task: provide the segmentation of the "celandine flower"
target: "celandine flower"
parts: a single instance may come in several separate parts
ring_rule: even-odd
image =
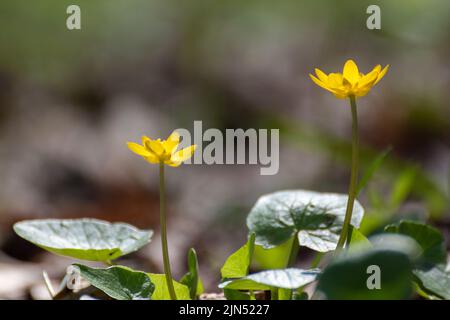
[[[164,168],[165,165],[176,167],[191,157],[195,151],[197,145],[192,145],[179,151],[176,151],[180,141],[180,135],[175,131],[165,140],[161,141],[161,139],[153,140],[145,136],[142,139],[142,145],[132,142],[127,143],[129,149],[135,153],[141,156],[149,162],[153,164],[159,164],[159,177],[160,199],[160,217],[161,239],[163,258],[164,270],[166,282],[171,299],[176,300],[177,298],[173,283],[173,280],[171,272],[167,236],[167,229],[165,207],[165,191]]]
[[[183,162],[190,158],[194,153],[197,145],[192,145],[179,151],[176,151],[180,141],[180,135],[175,131],[165,140],[161,141],[161,139],[153,140],[144,135],[142,138],[142,145],[132,142],[128,142],[127,144],[130,150],[143,157],[149,162],[153,164],[157,164],[162,163],[174,167],[178,167]]]
[[[360,73],[356,63],[352,60],[347,60],[344,66],[342,73],[331,73],[328,75],[316,68],[315,70],[317,77],[310,74],[311,79],[319,86],[333,93],[338,98],[349,98],[350,102],[352,118],[352,142],[351,173],[348,194],[348,198],[345,216],[340,236],[336,248],[337,251],[343,248],[346,243],[348,244],[351,218],[352,217],[353,207],[357,194],[358,157],[358,121],[357,114],[356,97],[361,97],[366,95],[374,85],[378,83],[385,75],[389,67],[389,65],[382,69],[380,65],[375,66],[372,71],[364,75]]]
[[[319,86],[333,93],[338,98],[347,98],[352,96],[359,97],[365,96],[375,84],[377,84],[384,76],[388,70],[389,65],[383,68],[379,65],[375,66],[372,71],[366,74],[360,73],[356,63],[352,60],[347,60],[344,66],[342,74],[340,73],[331,73],[327,75],[319,69],[315,69],[317,77],[310,74],[311,79]]]

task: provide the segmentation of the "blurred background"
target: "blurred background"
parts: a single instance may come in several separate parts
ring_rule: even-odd
[[[339,100],[313,84],[308,76],[316,66],[327,72],[339,71],[347,59],[354,58],[364,73],[377,64],[392,65],[387,75],[359,104],[362,172],[382,153],[388,154],[360,197],[367,213],[362,227],[366,235],[375,233],[388,223],[403,218],[426,220],[438,227],[449,237],[450,89],[450,1],[443,0],[352,1],[348,0],[274,1],[264,0],[230,1],[104,0],[51,1],[2,0],[0,8],[0,298],[48,298],[40,273],[45,269],[56,282],[60,280],[71,260],[46,253],[16,236],[12,230],[13,223],[22,219],[91,217],[113,221],[121,221],[157,231],[153,242],[137,253],[125,257],[117,262],[154,272],[162,272],[158,228],[158,169],[128,151],[126,141],[140,141],[140,136],[165,137],[175,128],[192,129],[194,120],[203,120],[203,128],[280,128],[280,170],[276,176],[261,176],[256,165],[186,165],[167,171],[169,227],[169,243],[175,277],[179,278],[186,270],[187,249],[194,246],[199,256],[201,273],[207,292],[218,292],[219,270],[228,255],[244,243],[247,235],[246,216],[260,195],[282,189],[301,189],[346,193],[349,173],[351,119],[347,101]],[[66,29],[66,9],[71,3],[81,6],[82,29],[70,31]],[[372,3],[381,7],[381,30],[368,30],[366,9]],[[261,267],[276,267],[279,261],[264,261],[256,256],[255,270]],[[306,263],[312,256],[302,247],[298,265]]]

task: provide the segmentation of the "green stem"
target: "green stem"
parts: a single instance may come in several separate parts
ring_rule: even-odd
[[[271,300],[278,300],[278,288],[272,288],[271,291]]]
[[[351,220],[353,209],[354,202],[356,197],[357,182],[358,164],[358,128],[357,111],[356,100],[354,96],[350,96],[350,101],[352,117],[352,153],[351,174],[348,194],[348,198],[345,217],[343,227],[337,244],[336,251],[338,251],[342,249],[348,238],[349,227]]]
[[[168,251],[167,234],[167,229],[165,209],[165,190],[164,167],[164,163],[160,162],[160,182],[159,186],[160,190],[160,219],[161,237],[163,258],[164,270],[166,281],[170,296],[172,300],[177,300],[174,288],[173,281],[171,273],[169,255]]]
[[[287,263],[287,267],[291,267],[295,264],[296,260],[299,250],[298,234],[296,233],[293,239],[293,241],[291,247],[290,254]]]
[[[309,267],[313,268],[317,268],[318,267],[321,260],[324,255],[324,253],[322,252],[318,252],[315,256],[312,262],[311,261],[311,266]]]

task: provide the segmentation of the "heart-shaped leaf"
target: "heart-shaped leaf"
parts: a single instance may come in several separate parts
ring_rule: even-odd
[[[192,247],[188,253],[188,272],[181,278],[180,282],[188,287],[190,291],[190,295],[191,299],[194,299],[204,291],[202,282],[199,275],[198,266],[198,261],[197,257],[196,252]]]
[[[155,286],[155,290],[152,295],[152,300],[171,300],[170,294],[166,282],[166,278],[164,274],[160,274],[148,273],[148,275]],[[176,296],[178,300],[190,300],[190,292],[188,287],[176,281],[173,281],[174,288]]]
[[[138,300],[149,299],[155,289],[154,285],[147,274],[143,272],[133,270],[129,268],[121,266],[113,266],[105,269],[93,268],[79,264],[73,265],[78,268],[81,276],[89,282],[93,286],[97,288],[116,300]]]
[[[272,288],[297,289],[314,281],[320,272],[320,270],[318,269],[305,270],[293,268],[287,268],[289,269],[270,270],[254,273],[236,280],[226,281],[220,284],[219,287],[224,289],[245,290],[269,290]]]
[[[412,238],[419,244],[422,250],[422,257],[426,262],[438,264],[446,263],[447,255],[444,238],[440,231],[428,225],[413,221],[402,220],[397,224],[389,225],[384,229],[388,232],[403,234]]]
[[[335,249],[343,224],[348,196],[346,195],[314,192],[298,190],[282,191],[262,196],[253,207],[247,218],[247,225],[250,231],[256,233],[256,243],[266,248],[271,248],[280,245],[294,236],[298,237],[299,244],[320,252],[327,252]],[[358,228],[362,219],[364,212],[363,208],[357,200],[355,202],[351,223],[354,227]]]
[[[254,248],[255,238],[255,234],[252,233],[249,237],[247,243],[228,257],[221,270],[222,279],[233,278],[239,278],[243,277],[247,275],[249,270],[253,254]]]
[[[14,225],[14,231],[21,237],[48,251],[61,255],[84,260],[97,261],[109,261],[139,249],[150,241],[153,231],[149,230],[140,230],[128,224],[122,223],[111,223],[95,219],[67,219],[61,220],[55,219],[31,220],[19,222]]]
[[[411,261],[408,255],[400,251],[374,248],[376,249],[367,250],[344,254],[334,261],[330,263],[320,276],[317,289],[326,299],[363,300],[386,299],[404,299],[410,297],[412,275],[411,271],[412,267]]]

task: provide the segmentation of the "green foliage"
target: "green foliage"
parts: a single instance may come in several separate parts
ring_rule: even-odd
[[[243,277],[248,274],[253,255],[255,240],[255,234],[252,233],[249,237],[247,243],[231,255],[229,256],[221,269],[221,273],[222,279],[237,278]]]
[[[286,267],[288,262],[293,241],[297,241],[293,236],[292,238],[278,246],[268,249],[258,245],[255,245],[254,254],[254,261],[256,266],[260,269],[280,269]]]
[[[119,300],[136,300],[149,299],[156,288],[146,273],[132,270],[132,269],[122,266],[113,266],[105,269],[93,268],[79,264],[75,264],[79,271],[81,276],[87,280],[92,285],[105,293],[112,298]]]
[[[252,296],[252,291],[248,292],[238,291],[240,290],[228,289],[224,288],[224,294],[227,300],[255,300],[253,294]]]
[[[283,269],[286,265],[292,245],[297,243],[317,251],[319,255],[334,249],[342,226],[347,196],[336,194],[326,194],[299,190],[278,192],[261,197],[250,212],[246,222],[251,232],[246,243],[227,258],[221,270],[222,282],[219,286],[228,300],[255,300],[254,291],[270,291],[271,299],[282,300],[309,299],[302,289],[318,279],[317,293],[312,297],[323,297],[327,299],[403,299],[411,297],[413,287],[421,296],[431,299],[450,299],[450,275],[447,264],[447,254],[443,235],[436,228],[416,221],[403,220],[385,227],[385,232],[368,239],[358,228],[364,213],[360,204],[356,203],[349,239],[349,250],[341,251],[322,271],[312,267],[308,270],[293,268]],[[139,230],[132,226],[122,223],[110,223],[93,219],[73,220],[36,220],[19,222],[14,227],[15,232],[25,239],[53,253],[81,259],[106,262],[138,249],[150,241],[152,231]],[[171,300],[164,274],[145,273],[121,266],[114,266],[104,269],[75,264],[74,266],[87,281],[113,299],[122,300],[140,299]],[[178,300],[196,299],[204,290],[199,274],[197,254],[193,248],[188,251],[188,271],[179,282],[173,281]],[[403,173],[394,188],[396,192],[387,206],[398,206],[406,197],[412,184],[413,171]],[[380,289],[369,289],[368,284],[374,270],[368,271],[372,265],[380,268]],[[264,270],[252,274],[248,272],[255,254],[257,264]],[[320,261],[315,259],[314,266]]]
[[[422,249],[421,260],[415,266],[413,272],[416,278],[416,281],[420,289],[424,291],[429,295],[445,299],[450,299],[450,274],[447,269],[447,255],[444,238],[440,231],[428,225],[412,221],[400,221],[398,224],[386,226],[386,232],[393,232],[406,235],[414,239]]]
[[[363,246],[367,248],[371,248],[372,246],[371,242],[357,229],[353,227],[351,227],[350,230],[350,237],[349,241],[350,243],[350,247],[355,246]]]
[[[450,272],[447,270],[445,265],[436,265],[432,266],[423,266],[413,271],[414,275],[418,278],[417,281],[420,287],[426,292],[435,296],[445,299],[450,300]]]
[[[218,287],[222,288],[240,290],[271,290],[272,288],[297,289],[314,281],[320,272],[320,269],[302,270],[304,269],[287,268],[289,269],[268,270],[248,275],[239,279],[222,282]]]
[[[86,219],[70,219],[60,220],[56,219],[32,220],[19,222],[14,225],[14,231],[21,237],[48,251],[61,255],[84,260],[99,261],[109,261],[137,250],[143,246],[150,242],[153,231],[149,230],[140,230],[130,225],[123,223],[111,223],[95,219]]]
[[[346,165],[351,162],[351,143],[346,139],[342,139],[318,130],[317,128],[306,122],[299,123],[298,119],[294,120],[274,115],[270,115],[270,121],[274,127],[280,128],[281,137],[299,147],[305,148],[306,147],[323,154],[333,159],[333,161]],[[406,161],[394,156],[386,157],[383,162],[382,170],[385,177],[397,184],[397,177],[399,172],[403,173],[405,171],[414,172],[415,176],[410,185],[410,193],[424,201],[432,218],[437,218],[441,217],[449,206],[449,197],[443,189],[435,181],[428,173],[420,168],[414,163],[410,161]],[[366,146],[361,146],[360,151],[360,163],[364,166],[369,166],[379,155],[379,151],[373,149]],[[396,201],[400,198],[402,187],[400,185],[406,186],[406,182],[398,182],[399,187],[397,189],[396,196],[389,200]],[[405,181],[410,178],[404,178]]]
[[[392,189],[389,203],[391,207],[395,208],[401,205],[403,202],[411,192],[416,182],[417,168],[413,166],[404,170],[400,176],[396,180]]]
[[[192,247],[188,253],[188,272],[184,275],[180,281],[180,283],[185,285],[189,288],[190,292],[190,299],[194,299],[204,291],[202,282],[199,275],[198,261],[196,252]]]
[[[368,168],[366,170],[362,177],[359,181],[357,189],[357,194],[361,193],[361,192],[366,186],[372,178],[375,173],[381,166],[385,159],[392,150],[392,148],[390,147],[380,153],[370,164]]]
[[[410,297],[412,276],[411,271],[411,262],[408,256],[399,251],[389,250],[372,249],[367,251],[361,251],[356,254],[350,254],[342,256],[331,263],[323,272],[319,278],[317,290],[323,294],[328,299],[347,299],[351,300],[356,299],[370,300],[377,299],[402,299]],[[369,277],[368,268],[374,265],[380,267],[380,289],[368,289],[367,282]]]
[[[166,281],[165,274],[160,274],[148,273],[148,275],[155,286],[155,290],[152,295],[152,300],[171,300],[169,292]],[[173,281],[175,292],[178,300],[191,300],[190,291],[188,287],[176,281]]]
[[[327,252],[335,249],[343,223],[347,199],[346,195],[313,192],[300,190],[282,191],[262,196],[253,207],[247,218],[247,225],[250,231],[256,233],[256,243],[266,248],[272,248],[285,242],[293,237],[297,237],[300,245],[321,252]],[[364,213],[363,207],[356,200],[351,223],[358,228]]]
[[[447,254],[445,246],[445,241],[443,235],[436,229],[428,225],[412,221],[407,221],[403,220],[397,224],[389,225],[384,229],[388,232],[399,233],[413,238],[420,246],[422,250],[422,258],[427,262],[438,264],[441,263],[445,263],[447,258]]]

